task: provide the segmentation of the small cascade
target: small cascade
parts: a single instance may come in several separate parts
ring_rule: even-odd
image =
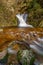
[[[16,17],[17,17],[19,21],[18,20],[19,24],[18,27],[28,27],[33,28],[33,26],[29,24],[29,26],[26,22],[27,18],[27,14],[17,14]]]

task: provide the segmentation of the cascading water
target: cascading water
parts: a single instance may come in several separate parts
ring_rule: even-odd
[[[43,55],[43,38],[39,38],[37,34],[35,33],[34,33],[36,38],[35,41],[34,39],[30,45],[30,48],[34,50],[35,51],[37,51],[35,52],[41,55]],[[26,27],[33,28],[33,26],[31,25],[26,24],[27,16],[29,15],[25,14],[17,14],[16,17],[18,18],[19,22],[18,28],[19,27]],[[25,39],[25,43],[29,44],[29,38],[28,41],[26,40]],[[30,32],[31,38],[33,36],[33,32]],[[24,34],[20,35],[24,38],[23,36],[26,36]],[[39,33],[39,32],[38,31],[38,33]],[[29,34],[29,33],[28,32],[28,34]],[[23,39],[23,41],[24,41],[24,40]],[[9,50],[10,50],[10,49],[9,48]]]
[[[17,14],[16,17],[17,17],[19,21],[18,20],[19,24],[18,27],[28,27],[33,28],[33,26],[32,25],[28,25],[26,22],[27,18],[27,14]]]

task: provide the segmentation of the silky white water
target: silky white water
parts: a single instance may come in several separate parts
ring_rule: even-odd
[[[27,18],[27,14],[17,14],[16,17],[17,17],[19,21],[18,20],[19,24],[18,26],[21,27],[29,27],[33,28],[33,26],[29,24],[29,26],[26,22]]]

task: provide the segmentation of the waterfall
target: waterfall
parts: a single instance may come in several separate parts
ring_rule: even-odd
[[[18,27],[29,27],[33,28],[33,26],[29,24],[29,26],[26,22],[27,18],[27,14],[17,14],[16,17],[17,17],[19,21],[18,20],[19,24]]]

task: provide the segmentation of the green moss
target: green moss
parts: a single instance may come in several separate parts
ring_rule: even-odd
[[[12,3],[14,4],[10,5],[10,7],[6,5],[7,2],[6,0],[6,3],[3,3],[3,1],[0,1],[0,27],[3,26],[14,26],[18,25],[17,19],[15,18],[16,14],[21,13],[22,14],[23,13],[27,13],[28,14],[28,18],[27,23],[28,23],[34,26],[34,27],[43,27],[43,26],[41,26],[41,22],[43,19],[43,3],[42,5],[43,1],[43,0],[19,0],[17,1],[15,0],[15,2],[12,0]],[[14,12],[11,11],[11,9],[13,6]],[[43,24],[43,23],[42,22],[42,24]]]
[[[30,50],[20,50],[17,54],[17,58],[19,62],[23,65],[33,65],[33,64],[35,60],[35,58],[33,52]]]
[[[43,20],[42,20],[39,25],[39,27],[43,27]]]

